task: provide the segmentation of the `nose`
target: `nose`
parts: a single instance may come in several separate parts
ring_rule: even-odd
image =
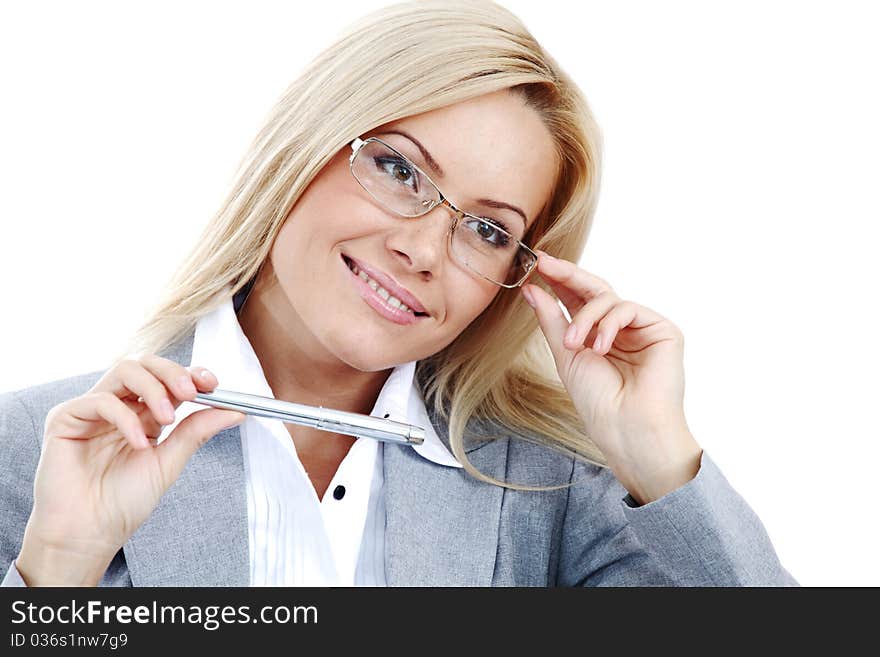
[[[407,270],[420,275],[425,281],[440,275],[449,256],[448,249],[449,234],[457,214],[445,201],[427,213],[418,217],[410,217],[398,222],[386,242],[388,249],[400,260]]]

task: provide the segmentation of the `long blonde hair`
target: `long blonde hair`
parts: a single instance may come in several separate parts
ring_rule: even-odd
[[[332,157],[356,137],[380,125],[505,88],[519,94],[539,113],[554,139],[560,165],[552,198],[523,239],[533,247],[577,263],[591,228],[600,182],[601,135],[585,99],[575,84],[510,11],[487,0],[430,0],[397,3],[369,14],[352,24],[333,45],[317,56],[281,96],[241,162],[228,195],[162,293],[159,301],[116,360],[134,352],[158,353],[192,331],[198,321],[254,279],[287,215],[305,189]],[[442,351],[417,363],[417,379],[429,408],[448,424],[450,449],[469,474],[485,482],[521,490],[548,490],[564,486],[532,487],[497,480],[478,471],[467,458],[464,446],[465,429],[472,419],[497,423],[518,437],[606,468],[606,460],[591,439],[558,377],[550,351],[532,311],[514,290],[496,295],[489,307]]]

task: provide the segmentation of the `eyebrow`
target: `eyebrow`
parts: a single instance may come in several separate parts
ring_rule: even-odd
[[[445,173],[440,165],[433,157],[429,151],[414,137],[408,133],[400,129],[386,129],[380,134],[396,134],[404,137],[411,141],[418,149],[432,171],[437,177],[441,179],[445,177]],[[477,203],[487,207],[512,210],[521,216],[525,226],[528,226],[528,220],[523,210],[516,206],[503,202],[485,198],[476,200]]]

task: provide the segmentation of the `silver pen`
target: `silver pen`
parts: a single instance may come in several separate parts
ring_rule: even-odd
[[[422,444],[424,440],[424,428],[383,418],[379,418],[368,415],[284,401],[262,396],[220,389],[216,389],[210,393],[197,393],[194,402],[217,408],[235,410],[246,414],[277,419],[284,422],[306,426],[326,431],[360,437],[368,437],[383,441],[407,444]]]

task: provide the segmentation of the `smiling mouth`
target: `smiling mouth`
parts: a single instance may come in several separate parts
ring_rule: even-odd
[[[342,257],[349,269],[357,276],[373,289],[384,301],[388,305],[400,311],[407,312],[418,317],[427,317],[429,313],[416,311],[409,307],[391,294],[384,288],[371,278],[364,272],[358,268],[354,262],[343,254]]]

